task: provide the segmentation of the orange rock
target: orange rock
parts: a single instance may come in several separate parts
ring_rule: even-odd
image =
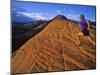
[[[79,24],[74,22],[70,20],[69,20],[63,16],[59,15],[60,16],[56,16],[53,20],[51,20],[45,28],[39,33],[35,36],[33,37],[29,40],[18,50],[17,51],[14,57],[12,57],[11,67],[12,73],[16,74],[17,73],[27,73],[44,72],[57,71],[74,70],[91,69],[95,69],[96,67],[96,63],[95,48],[93,49],[91,49],[91,45],[88,43],[85,44],[79,48],[77,44],[77,40],[78,42],[76,35],[80,30],[78,25]],[[91,32],[91,34],[96,35]],[[92,30],[94,31],[93,28]]]

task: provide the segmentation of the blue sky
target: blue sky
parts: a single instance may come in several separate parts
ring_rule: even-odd
[[[67,18],[79,21],[79,16],[80,14],[84,14],[87,20],[88,19],[94,21],[95,21],[96,16],[95,15],[96,7],[94,6],[78,5],[64,4],[55,4],[51,3],[53,4],[48,3],[44,3],[32,2],[22,2],[13,0],[12,3],[12,17],[14,18],[11,18],[18,21],[18,20],[22,21],[20,20],[25,19],[25,21],[30,20],[28,19],[32,20],[35,19],[39,20],[43,19],[41,20],[48,20],[53,18],[54,16],[59,15],[65,15]]]

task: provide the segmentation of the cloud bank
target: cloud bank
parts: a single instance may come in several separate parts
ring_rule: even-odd
[[[17,15],[20,16],[22,15],[28,17],[32,19],[39,20],[48,20],[52,18],[53,17],[47,17],[45,16],[49,14],[47,13],[35,13],[23,12],[17,12]]]

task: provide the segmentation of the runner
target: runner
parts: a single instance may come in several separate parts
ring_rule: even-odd
[[[79,39],[79,46],[82,46],[83,42],[82,40],[84,37],[88,39],[88,41],[90,41],[95,47],[95,42],[91,39],[89,35],[90,35],[89,32],[90,28],[90,24],[89,21],[85,20],[85,19],[84,15],[80,15],[80,22],[79,26],[82,32],[79,32],[77,35]]]

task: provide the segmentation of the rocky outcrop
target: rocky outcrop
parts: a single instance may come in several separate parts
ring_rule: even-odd
[[[61,16],[58,16],[48,23],[48,25],[39,33],[29,40],[18,50],[17,51],[14,57],[12,57],[12,73],[27,73],[44,72],[60,71],[75,70],[80,70],[91,69],[95,69],[96,67],[96,56],[95,45],[92,49],[93,46],[88,39],[83,39],[84,44],[83,45],[79,47],[78,44],[78,37],[76,35],[80,30],[78,24],[78,23],[73,22],[69,20],[63,16],[59,15]],[[90,34],[91,38],[95,41],[95,30],[91,29]]]

